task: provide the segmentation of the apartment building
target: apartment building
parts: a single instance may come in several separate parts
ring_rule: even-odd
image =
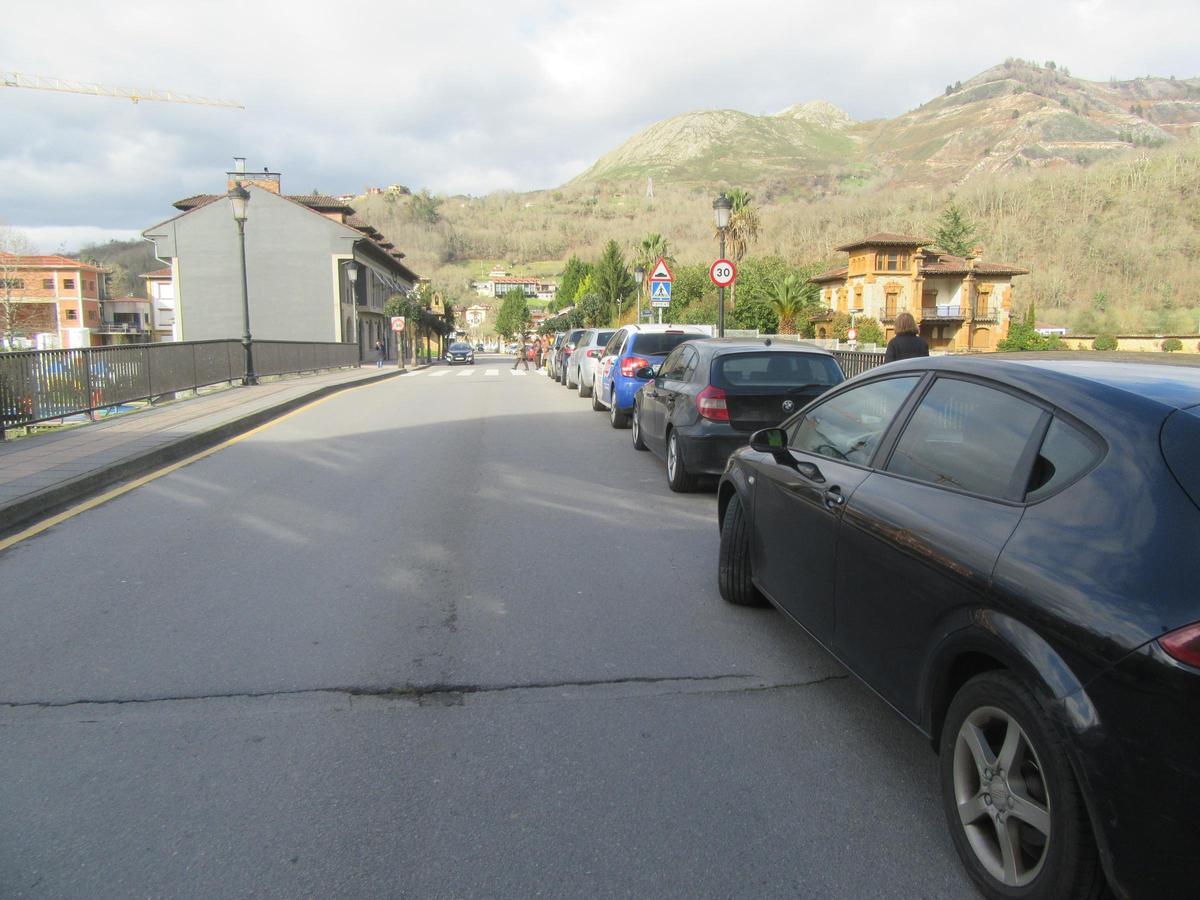
[[[49,349],[87,347],[102,343],[99,334],[102,327],[101,304],[105,288],[105,272],[101,267],[59,255],[18,255],[0,252],[0,330],[9,349]]]

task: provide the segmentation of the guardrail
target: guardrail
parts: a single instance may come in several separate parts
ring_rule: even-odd
[[[97,410],[240,379],[244,371],[244,348],[239,340],[227,340],[134,344],[62,350],[0,352],[0,438],[4,429],[81,414],[93,415]],[[252,347],[257,375],[280,375],[359,365],[358,344],[255,340]]]

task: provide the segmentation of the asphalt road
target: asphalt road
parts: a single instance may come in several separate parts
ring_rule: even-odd
[[[921,738],[777,612],[731,608],[717,596],[715,496],[671,494],[661,465],[575,395],[538,374],[509,374],[507,360],[485,357],[474,367],[428,370],[337,395],[6,551],[0,564],[0,896],[815,897],[971,897],[939,812],[933,754]]]

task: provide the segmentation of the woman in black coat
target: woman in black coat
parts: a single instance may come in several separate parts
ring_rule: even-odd
[[[918,335],[916,321],[910,312],[900,312],[896,319],[896,335],[888,342],[885,353],[885,363],[909,358],[929,356],[929,346],[925,339]]]

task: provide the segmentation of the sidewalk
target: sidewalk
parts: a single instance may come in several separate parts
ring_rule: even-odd
[[[238,386],[54,432],[0,443],[0,534],[44,516],[118,482],[133,478],[208,448],[321,397],[348,388],[402,375],[405,370],[365,365],[357,369],[344,369],[298,377],[291,377],[254,386]]]

